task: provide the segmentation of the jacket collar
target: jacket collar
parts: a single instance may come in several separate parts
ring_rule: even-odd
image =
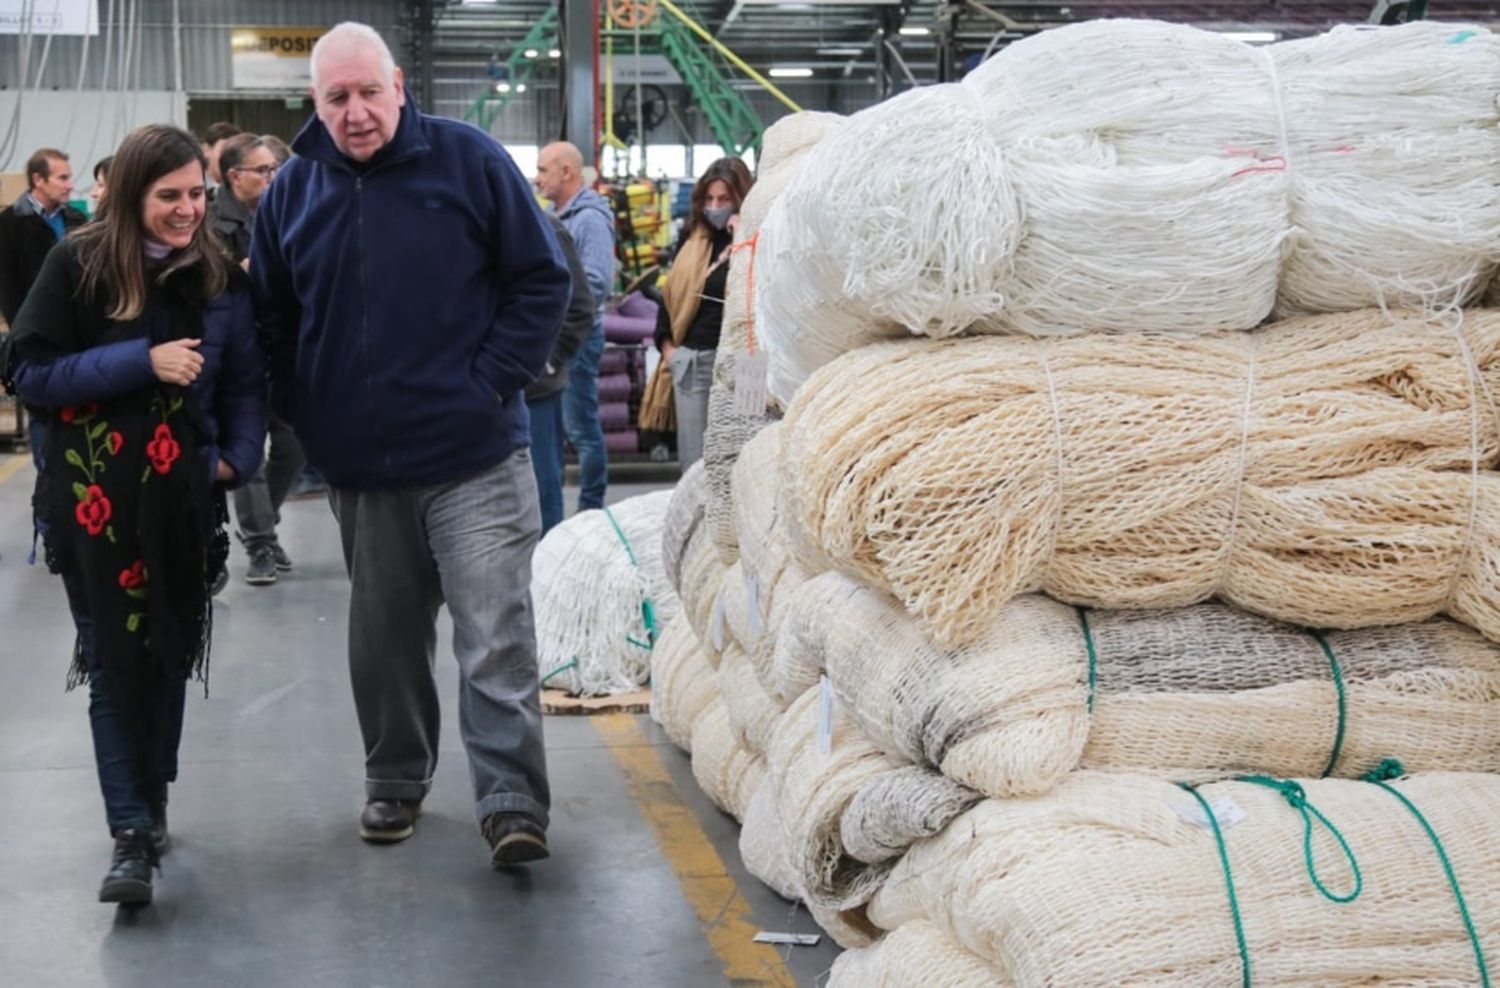
[[[224,222],[246,226],[252,225],[253,216],[247,207],[235,196],[226,183],[220,189],[213,203],[213,219],[217,222]]]
[[[295,154],[344,170],[352,174],[365,173],[424,154],[431,149],[425,134],[424,117],[416,108],[411,95],[407,93],[396,132],[392,139],[361,166],[338,150],[326,128],[314,113],[291,143]]]
[[[66,208],[66,204],[61,205],[51,212],[45,210],[30,190],[22,193],[15,202],[14,209],[16,214],[22,216],[35,216],[46,219],[61,212]]]
[[[555,210],[556,215],[560,218],[566,218],[588,208],[603,210],[606,214],[610,214],[609,206],[600,194],[587,186],[582,186],[565,205]]]

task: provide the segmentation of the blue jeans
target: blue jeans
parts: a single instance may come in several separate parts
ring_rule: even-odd
[[[162,748],[156,758],[157,778],[143,778],[136,750],[137,738],[108,688],[107,674],[99,662],[85,591],[76,575],[62,576],[81,649],[89,672],[89,710],[98,778],[111,834],[128,829],[148,829],[152,824],[151,803],[165,803],[166,785],[177,777],[177,754],[182,732],[186,687],[185,679],[165,685],[155,715]]]
[[[591,336],[568,363],[569,383],[563,398],[563,412],[568,438],[578,455],[580,478],[579,510],[603,508],[607,483],[608,459],[598,406],[598,373],[604,346],[604,333],[602,320],[597,323]]]
[[[563,408],[565,391],[561,391],[536,400],[527,400],[531,426],[531,442],[532,464],[538,490],[542,522],[541,534],[545,536],[548,531],[563,520],[565,511],[563,495],[563,451],[564,435]]]
[[[422,800],[429,790],[439,754],[440,705],[434,677],[437,613],[446,603],[453,623],[453,649],[460,668],[459,731],[467,752],[478,820],[496,812],[524,812],[546,827],[549,803],[535,636],[530,591],[530,563],[541,523],[529,451],[523,447],[495,466],[469,478],[429,486],[373,491],[330,489],[350,578],[349,661],[356,709],[364,743],[367,800]]]

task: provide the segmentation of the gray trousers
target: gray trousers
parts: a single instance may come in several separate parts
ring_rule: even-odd
[[[265,462],[246,485],[234,491],[233,500],[241,540],[247,548],[276,541],[279,510],[305,463],[303,450],[291,426],[279,417],[271,414],[268,421],[270,452]]]
[[[521,811],[547,826],[550,796],[546,770],[530,580],[531,556],[540,532],[540,511],[529,451],[521,448],[499,464],[467,479],[433,486],[389,491],[331,490],[330,497],[340,528],[345,559],[352,584],[349,621],[349,661],[355,702],[366,754],[366,794],[369,799],[420,800],[428,793],[438,758],[440,706],[434,680],[437,612],[446,602],[454,624],[454,652],[460,667],[459,728],[468,757],[479,822],[495,811]]]
[[[678,463],[683,473],[702,457],[704,436],[707,424],[709,396],[712,383],[716,350],[695,350],[679,346],[673,353],[668,365],[672,374],[675,408]]]

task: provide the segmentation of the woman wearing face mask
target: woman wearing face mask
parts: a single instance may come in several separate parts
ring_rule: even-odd
[[[691,214],[681,235],[674,260],[664,286],[654,339],[663,357],[644,394],[638,423],[642,430],[669,432],[675,427],[680,468],[684,472],[701,457],[714,360],[720,334],[727,281],[729,253],[741,205],[753,182],[747,167],[739,158],[721,158],[713,163],[695,185],[691,197]]]
[[[210,584],[225,565],[223,486],[242,483],[259,467],[265,436],[264,364],[255,340],[247,278],[222,253],[204,225],[206,160],[195,137],[172,126],[148,126],[129,133],[115,153],[101,217],[51,251],[12,331],[5,363],[7,382],[25,400],[50,411],[35,502],[49,566],[61,575],[78,634],[68,684],[87,682],[97,770],[115,850],[98,898],[131,906],[151,902],[153,867],[166,847],[167,784],[175,780],[186,680],[205,671],[211,631]]]

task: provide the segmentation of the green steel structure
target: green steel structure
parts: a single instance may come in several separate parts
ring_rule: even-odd
[[[683,80],[692,99],[703,114],[713,135],[726,154],[741,155],[751,149],[758,151],[765,126],[745,95],[731,84],[727,63],[715,52],[700,43],[687,25],[677,20],[675,16],[658,15],[653,23],[638,32],[642,52],[664,55]],[[543,15],[503,61],[503,77],[488,87],[472,103],[464,118],[487,130],[514,97],[521,94],[547,53],[558,46],[558,12],[554,5]],[[607,30],[603,36],[619,41],[636,41],[636,31]]]

